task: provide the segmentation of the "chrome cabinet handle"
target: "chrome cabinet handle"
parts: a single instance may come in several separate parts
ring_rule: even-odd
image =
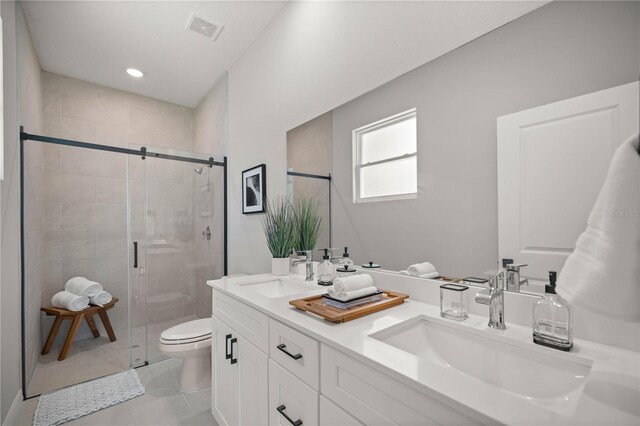
[[[303,357],[303,355],[299,353],[297,354],[293,354],[286,350],[286,344],[279,344],[276,348],[283,352],[287,355],[295,360],[297,360]]]
[[[302,420],[299,419],[294,421],[283,411],[287,409],[285,405],[279,405],[281,406],[277,407],[277,411],[283,416],[294,426],[299,426],[303,424]]]

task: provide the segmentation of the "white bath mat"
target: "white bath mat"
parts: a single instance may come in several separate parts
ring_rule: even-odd
[[[43,394],[40,398],[35,412],[33,426],[52,426],[59,425],[131,399],[144,394],[145,390],[140,381],[135,370],[129,370],[124,372],[61,389],[48,394]]]

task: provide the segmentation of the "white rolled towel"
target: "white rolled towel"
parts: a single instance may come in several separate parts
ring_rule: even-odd
[[[111,301],[113,297],[110,293],[106,291],[102,291],[95,296],[93,296],[89,298],[90,302],[90,304],[95,305],[97,305],[101,307]]]
[[[342,277],[336,278],[334,281],[333,287],[338,293],[347,292],[373,286],[373,280],[371,276],[367,274],[352,275],[354,276]]]
[[[428,262],[424,262],[422,263],[410,265],[407,269],[408,273],[413,276],[419,276],[431,273],[436,272],[434,265]]]
[[[439,272],[435,271],[430,273],[420,275],[419,277],[422,278],[427,278],[431,279],[432,278],[436,278],[440,276]]]
[[[70,311],[81,311],[88,307],[89,303],[89,298],[85,296],[78,295],[67,291],[60,291],[53,296],[51,300],[52,305],[56,307],[66,309]]]
[[[338,291],[335,287],[335,283],[334,286],[328,289],[328,293],[331,297],[342,301],[346,301],[360,297],[371,295],[378,291],[377,287],[371,286],[359,289],[348,291]]]
[[[74,294],[88,297],[92,297],[96,296],[103,291],[103,287],[98,283],[87,279],[83,277],[74,277],[67,281],[65,285],[65,290]]]
[[[399,273],[401,275],[408,276],[410,275],[407,270],[400,270]]]

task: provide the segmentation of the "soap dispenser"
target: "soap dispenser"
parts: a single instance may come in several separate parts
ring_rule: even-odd
[[[538,344],[569,352],[573,345],[572,318],[570,308],[565,300],[564,300],[555,292],[557,273],[554,271],[549,271],[549,284],[545,286],[545,295],[534,303],[533,310],[533,341]]]
[[[353,261],[349,258],[348,247],[344,247],[344,251],[342,257],[341,266],[345,269],[352,269],[353,265]],[[343,267],[347,266],[347,268]]]
[[[318,267],[318,284],[324,286],[328,286],[333,285],[333,282],[337,275],[335,267],[330,260],[329,249],[325,248],[324,250],[323,261]]]

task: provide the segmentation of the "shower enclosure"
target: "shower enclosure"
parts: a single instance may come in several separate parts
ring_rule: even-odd
[[[182,322],[211,316],[211,294],[205,282],[226,274],[226,157],[206,155],[139,145],[109,146],[29,134],[21,132],[22,284],[23,391],[25,398],[162,359],[158,346],[160,332]],[[64,321],[49,355],[40,354],[54,319],[40,312],[40,306],[49,306],[52,295],[64,289],[65,282],[75,276],[82,276],[102,284],[119,301],[108,313],[117,341],[110,342],[101,323],[97,325],[101,335],[95,338],[87,325],[83,324],[77,334],[67,359],[58,361],[58,351],[67,334],[70,321]],[[44,224],[39,232],[31,231],[34,220]]]

